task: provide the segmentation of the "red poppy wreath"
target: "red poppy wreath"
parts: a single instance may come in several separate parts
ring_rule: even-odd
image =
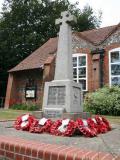
[[[43,118],[39,120],[35,120],[30,127],[30,132],[35,133],[41,133],[45,132],[49,133],[50,132],[50,128],[53,123],[50,119]]]
[[[77,128],[79,129],[80,133],[81,133],[85,136],[88,137],[92,137],[97,136],[97,131],[95,127],[94,126],[93,122],[89,120],[89,121],[81,119],[77,119],[76,122]]]
[[[101,133],[105,133],[110,130],[111,130],[111,128],[109,122],[103,117],[96,115],[95,118],[96,121],[98,126],[98,132]]]
[[[78,132],[77,131],[87,137],[92,137],[97,136],[97,134],[101,133],[105,133],[110,130],[111,130],[111,127],[109,123],[106,118],[97,115],[93,118],[88,118],[87,120],[81,119],[77,119],[76,122],[72,120],[68,119],[58,120],[53,123],[51,119],[43,118],[39,120],[38,120],[33,116],[29,114],[25,114],[20,116],[16,119],[16,120],[14,124],[14,128],[18,130],[22,130],[27,131],[34,133],[41,133],[45,132],[50,133],[54,135],[65,136],[71,136]]]
[[[18,130],[24,130],[29,131],[29,129],[32,124],[35,120],[35,116],[34,118],[33,116],[29,114],[25,114],[20,116],[16,119],[16,120],[14,124],[14,128]]]
[[[55,122],[54,123],[51,127],[50,132],[51,134],[59,136],[61,135],[62,136],[72,136],[75,132],[76,128],[76,124],[73,120],[67,119],[63,119],[65,120],[58,120]]]

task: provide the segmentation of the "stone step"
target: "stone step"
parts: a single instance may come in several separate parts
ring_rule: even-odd
[[[53,114],[52,116],[52,114],[48,115],[49,116],[44,115],[43,111],[35,111],[32,113],[33,115],[34,116],[38,119],[40,119],[44,117],[49,118],[53,120],[62,119],[67,119],[65,118],[75,120],[79,118],[86,119],[91,117],[93,115],[89,112],[85,112],[73,113],[64,113],[60,116],[62,117],[57,117],[57,116]]]

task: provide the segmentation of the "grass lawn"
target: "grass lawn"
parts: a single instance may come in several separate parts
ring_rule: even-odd
[[[103,116],[106,117],[109,122],[113,124],[120,124],[120,116]]]
[[[32,113],[30,111],[20,110],[4,109],[0,109],[0,120],[6,120],[17,119],[15,118],[22,114],[27,113]]]
[[[0,109],[0,120],[6,120],[17,119],[15,118],[22,114],[29,113],[33,113],[31,111],[19,110],[5,109]],[[103,116],[106,117],[109,122],[115,124],[120,124],[120,116]]]

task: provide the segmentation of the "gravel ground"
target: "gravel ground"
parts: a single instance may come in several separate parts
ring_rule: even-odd
[[[101,134],[96,137],[92,138],[87,138],[80,135],[79,136],[69,137],[63,137],[55,136],[47,134],[41,133],[43,134],[36,134],[23,131],[19,131],[15,130],[12,126],[13,122],[0,122],[0,135],[4,135],[8,136],[17,137],[29,140],[33,140],[38,142],[42,142],[52,144],[56,144],[73,146],[84,149],[88,149],[98,151],[108,152],[113,154],[114,155],[120,155],[120,125],[112,125],[112,131],[108,132],[105,134]]]

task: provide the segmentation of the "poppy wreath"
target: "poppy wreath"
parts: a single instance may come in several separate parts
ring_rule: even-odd
[[[95,129],[97,133],[98,134],[99,134],[99,130],[97,122],[95,118],[88,118],[87,121],[88,125],[91,129]]]
[[[98,132],[101,133],[106,133],[107,132],[109,127],[108,128],[107,119],[105,124],[105,121],[104,123],[105,119],[106,118],[101,118],[103,117],[97,115],[96,114],[95,119],[97,122],[98,128]],[[104,119],[104,121],[102,120]]]
[[[15,121],[13,126],[14,126],[15,129],[20,130],[21,129],[20,125],[22,122],[21,116],[17,117],[16,121]]]
[[[81,119],[77,119],[76,122],[77,128],[79,129],[80,133],[81,133],[85,136],[88,137],[92,137],[97,136],[97,132],[96,128],[92,127],[94,126],[92,121],[89,120],[89,121]]]
[[[50,132],[51,134],[59,136],[71,136],[75,133],[76,129],[76,124],[73,120],[65,119],[63,120],[57,120],[56,123],[55,121],[51,127]],[[64,122],[66,123],[63,123]]]
[[[111,130],[111,126],[107,119],[104,117],[102,117],[102,121],[106,124],[108,132],[109,131]]]
[[[101,116],[97,115],[93,118],[88,118],[87,120],[81,119],[77,119],[75,123],[73,120],[68,119],[58,120],[53,123],[52,120],[44,118],[38,120],[33,116],[29,114],[25,114],[20,116],[16,119],[16,120],[14,124],[14,128],[18,130],[22,130],[27,131],[34,133],[41,133],[45,132],[50,133],[54,135],[63,136],[71,136],[79,131],[80,134],[81,132],[84,136],[88,137],[92,137],[97,136],[97,134],[101,133],[105,133],[110,130],[111,130],[111,127],[109,123],[106,118],[105,118]]]
[[[14,124],[14,128],[18,130],[22,130],[29,131],[29,129],[32,124],[35,120],[35,116],[34,118],[33,116],[29,114],[25,114],[23,115],[18,117],[15,122]]]
[[[49,133],[50,131],[51,125],[54,123],[49,119],[43,118],[39,120],[40,121],[36,120],[34,121],[30,127],[30,130],[29,131],[33,133],[41,133],[45,132]]]

